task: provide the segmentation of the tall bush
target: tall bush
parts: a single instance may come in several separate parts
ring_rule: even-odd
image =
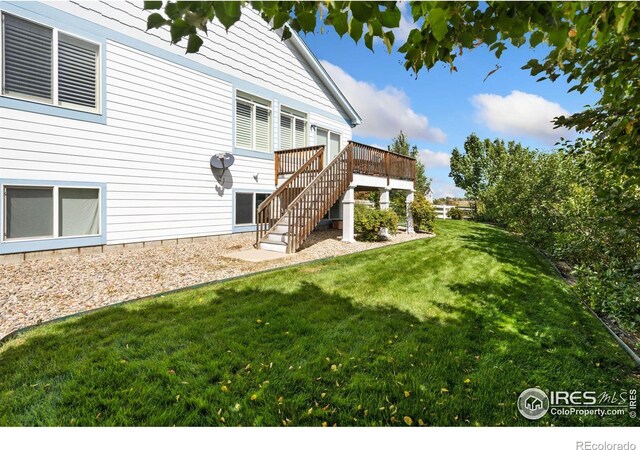
[[[448,217],[455,220],[460,220],[464,219],[465,215],[463,210],[457,207],[455,207],[450,209],[447,213]]]
[[[390,234],[396,234],[398,226],[398,216],[391,210],[384,210],[369,208],[363,205],[356,205],[355,210],[354,225],[354,229],[357,239],[363,241],[376,241],[380,239],[380,234],[381,228],[386,228]]]
[[[475,148],[480,142],[483,147],[482,152],[472,152],[469,162],[466,154],[458,153],[452,168],[461,184],[473,180],[478,189],[474,194],[481,206],[478,210],[479,216],[520,235],[527,241],[556,259],[570,263],[576,276],[578,292],[593,308],[630,330],[638,330],[640,326],[640,219],[640,188],[629,183],[629,175],[623,171],[600,170],[590,141],[580,140],[561,151],[543,152],[527,148],[514,142],[480,140],[473,135],[464,149]],[[475,171],[469,170],[471,163],[483,170]]]
[[[414,227],[418,230],[424,232],[433,232],[436,215],[434,206],[428,201],[423,193],[417,192],[415,194],[414,200],[410,205],[410,210],[413,217]]]

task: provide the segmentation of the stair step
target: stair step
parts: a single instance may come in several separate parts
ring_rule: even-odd
[[[283,242],[282,242],[261,241],[259,244],[259,248],[263,250],[272,251],[280,253],[286,253],[287,251],[287,244]]]
[[[286,243],[288,239],[288,233],[285,232],[281,233],[275,232],[271,232],[267,234],[266,241],[271,242],[284,242]]]

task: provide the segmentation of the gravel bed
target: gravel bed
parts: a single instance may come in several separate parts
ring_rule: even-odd
[[[255,237],[251,234],[237,235],[225,239],[188,243],[170,246],[123,250],[115,253],[90,254],[66,256],[51,260],[40,260],[28,261],[17,264],[0,264],[0,338],[20,328],[76,313],[149,295],[206,282],[317,259],[347,254],[406,241],[428,237],[433,235],[399,233],[384,242],[368,243],[360,242],[348,244],[340,241],[341,230],[326,230],[312,233],[298,252],[286,258],[266,262],[254,263],[224,258],[224,254],[252,248]]]

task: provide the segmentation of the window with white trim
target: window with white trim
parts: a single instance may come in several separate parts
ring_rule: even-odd
[[[236,140],[235,145],[240,148],[259,151],[270,152],[272,146],[271,129],[271,102],[249,94],[238,92],[236,94],[236,113],[235,136]]]
[[[12,186],[6,185],[3,190],[4,202],[3,241],[49,238],[98,236],[101,232],[101,213],[100,188],[80,187],[45,186]]]
[[[257,209],[260,205],[269,195],[268,193],[246,192],[235,192],[235,211],[234,224],[238,226],[245,225],[256,225],[256,213]]]
[[[288,108],[283,106],[280,110],[280,149],[287,149],[304,147],[308,146],[307,118],[306,114]]]
[[[7,14],[2,14],[2,95],[26,99],[95,113],[99,108],[100,99],[99,90],[99,59],[100,45],[66,34],[61,31]]]

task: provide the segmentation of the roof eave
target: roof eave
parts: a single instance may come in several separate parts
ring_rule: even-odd
[[[291,42],[302,55],[321,80],[323,80],[328,89],[348,115],[351,123],[351,126],[354,127],[362,123],[362,119],[355,109],[346,98],[318,60],[306,44],[298,34],[292,31],[292,35]]]

